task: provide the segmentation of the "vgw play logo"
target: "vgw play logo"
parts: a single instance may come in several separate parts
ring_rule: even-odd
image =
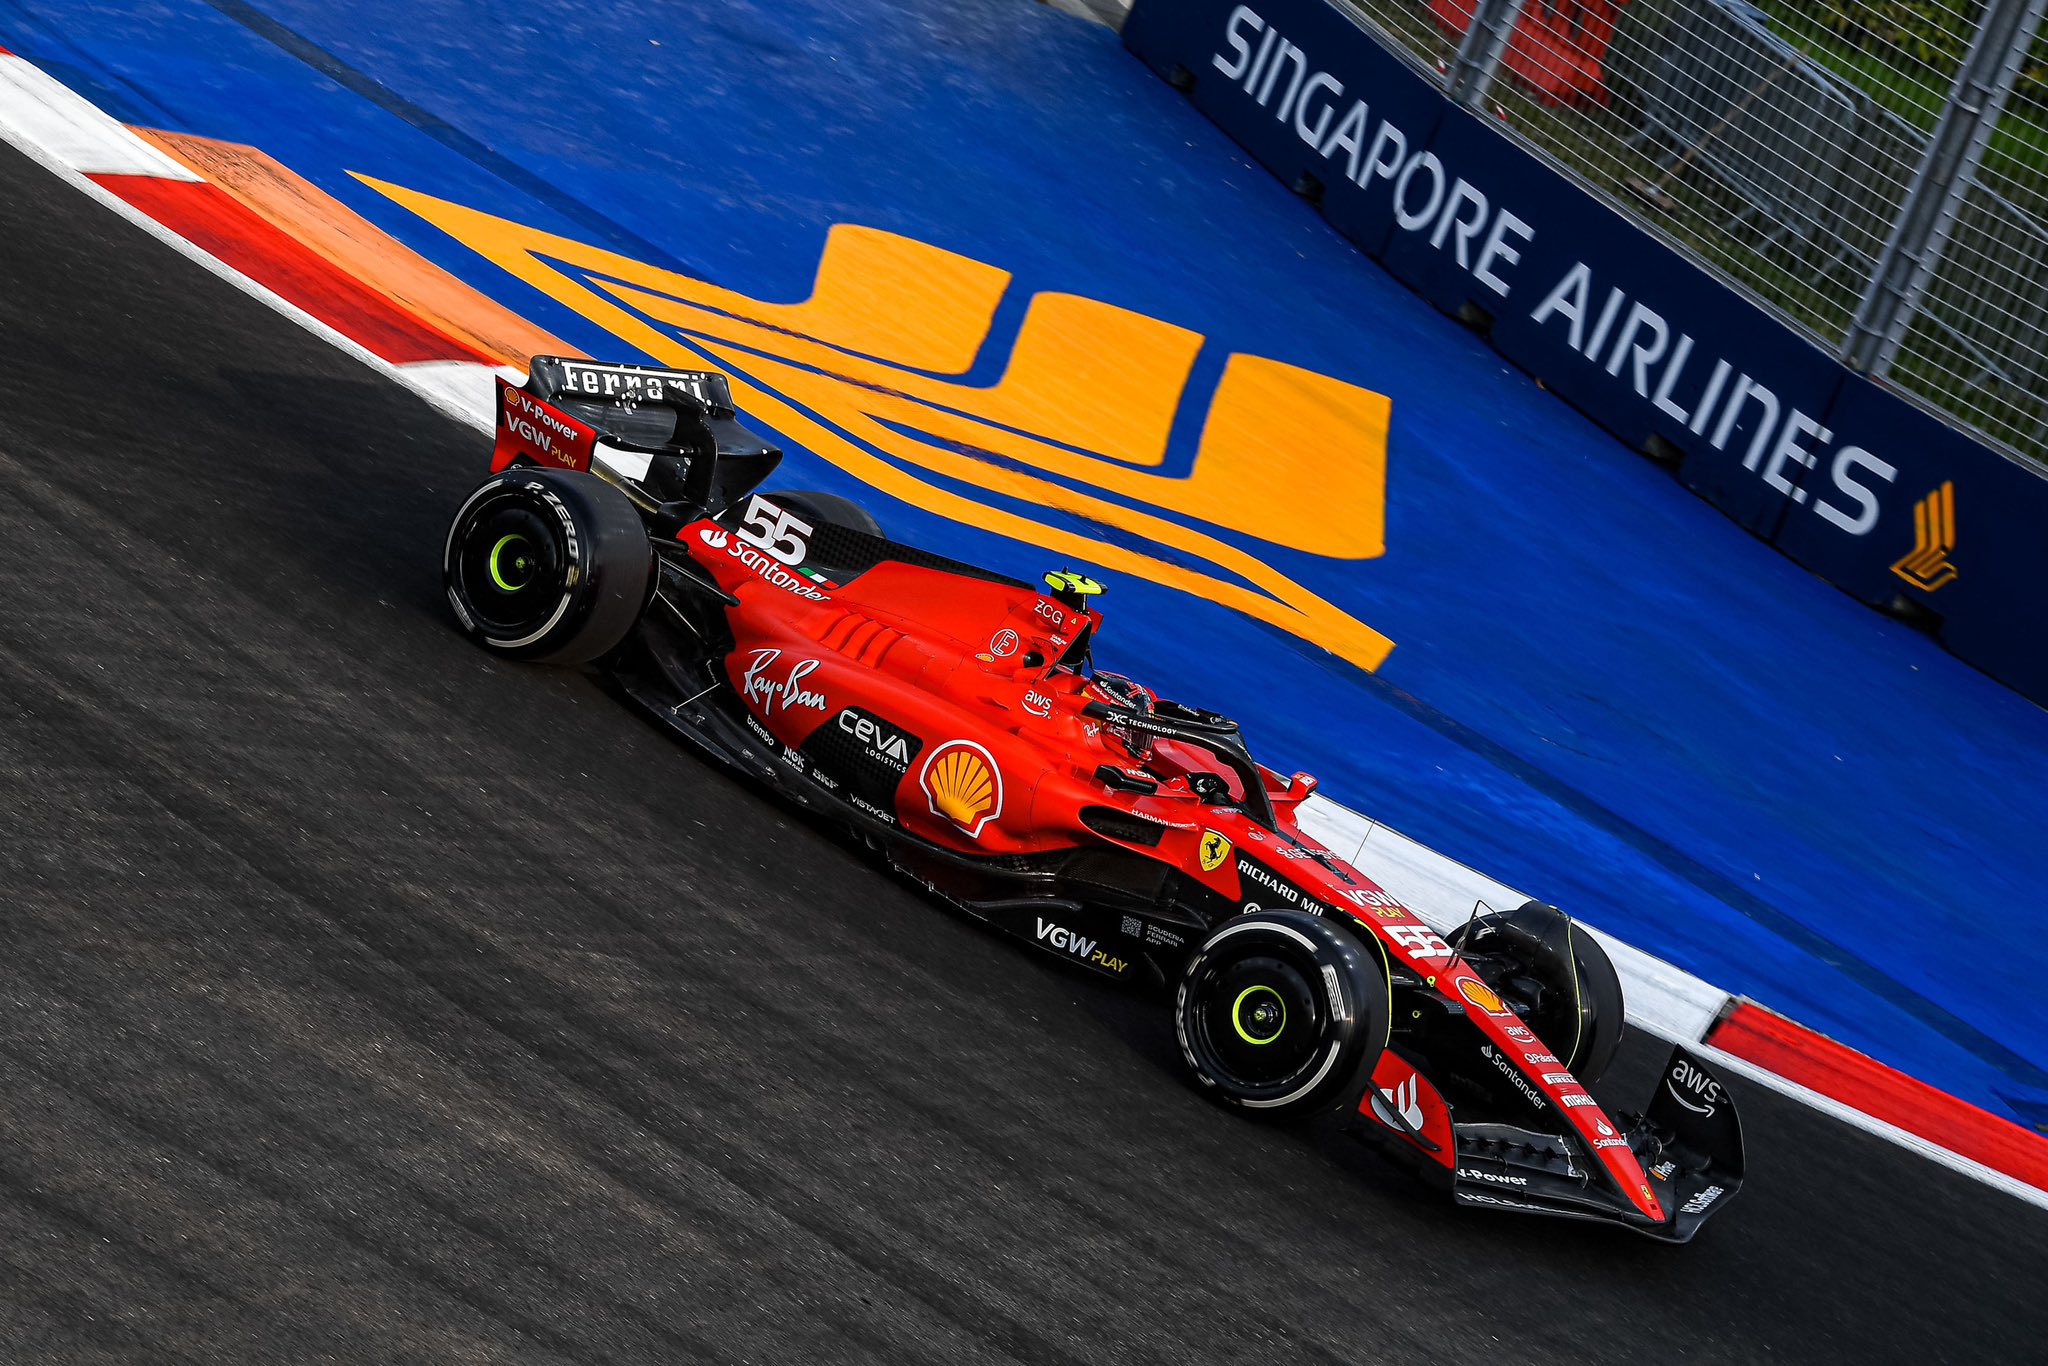
[[[664,364],[724,370],[742,410],[879,490],[952,520],[1223,604],[1316,644],[1369,671],[1383,664],[1394,642],[1277,570],[1256,542],[1334,560],[1365,560],[1384,554],[1387,397],[1258,355],[1230,354],[1208,402],[1195,458],[1185,474],[1165,472],[1169,436],[1183,407],[1202,335],[1101,301],[1049,291],[1032,297],[997,383],[969,383],[1012,277],[1005,270],[892,233],[844,224],[830,229],[811,295],[800,303],[776,304],[367,177],[364,181],[494,263]]]

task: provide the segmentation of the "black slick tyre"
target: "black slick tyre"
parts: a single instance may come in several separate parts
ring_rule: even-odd
[[[1625,1004],[1619,976],[1599,943],[1556,907],[1532,900],[1510,912],[1482,915],[1446,938],[1583,1084],[1599,1079],[1614,1058],[1621,1041]]]
[[[822,491],[796,490],[766,491],[762,496],[815,525],[820,522],[829,523],[877,537],[885,536],[879,523],[864,507],[850,499]]]
[[[1227,1108],[1270,1119],[1305,1118],[1355,1097],[1387,1043],[1390,1012],[1386,979],[1356,937],[1323,919],[1294,911],[1264,911],[1232,918],[1219,925],[1186,962],[1175,997],[1176,1036],[1183,1057],[1204,1093]]]
[[[644,607],[652,580],[653,554],[643,522],[628,497],[595,476],[571,471],[515,468],[489,478],[468,496],[451,525],[444,551],[444,586],[457,620],[468,635],[491,652],[509,659],[571,664],[593,660],[620,644]]]

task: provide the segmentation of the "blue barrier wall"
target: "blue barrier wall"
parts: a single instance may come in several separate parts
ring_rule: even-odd
[[[1802,565],[1871,604],[1916,603],[1952,652],[2042,704],[2048,694],[2048,479],[1966,437],[1842,365],[1422,80],[1326,0],[1139,0],[1124,33],[1127,45],[1280,178],[1319,201],[1330,224],[1442,310],[1484,312],[1494,348],[1635,449],[1660,438],[1679,454],[1677,473],[1687,486]]]

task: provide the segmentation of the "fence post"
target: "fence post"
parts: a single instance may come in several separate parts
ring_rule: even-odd
[[[1475,107],[1485,94],[1520,16],[1526,0],[1479,0],[1446,74],[1446,91],[1455,102],[1467,108]]]
[[[1960,204],[1975,174],[2048,0],[1990,0],[1873,270],[1843,343],[1842,358],[1854,369],[1881,375],[1895,356],[1913,312],[1939,264]]]

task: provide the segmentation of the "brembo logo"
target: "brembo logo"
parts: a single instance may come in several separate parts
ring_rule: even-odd
[[[1350,565],[1384,555],[1387,397],[1351,383],[1219,344],[1174,323],[1066,292],[1042,292],[1014,308],[1008,271],[895,233],[846,223],[829,229],[814,283],[803,303],[782,304],[372,179],[366,182],[498,266],[669,367],[726,371],[738,407],[860,479],[919,508],[1068,558],[1170,587],[1269,623],[1371,671],[1382,665],[1394,642],[1288,576],[1265,547]],[[1191,391],[1197,358],[1228,353],[1209,388]],[[1316,488],[1315,516],[1303,516],[1299,489]],[[1200,432],[1192,451],[1168,440],[1178,430]],[[629,382],[592,368],[596,389]],[[1058,630],[1062,610],[1047,603],[1041,614]],[[993,330],[1016,317],[1014,334]]]

